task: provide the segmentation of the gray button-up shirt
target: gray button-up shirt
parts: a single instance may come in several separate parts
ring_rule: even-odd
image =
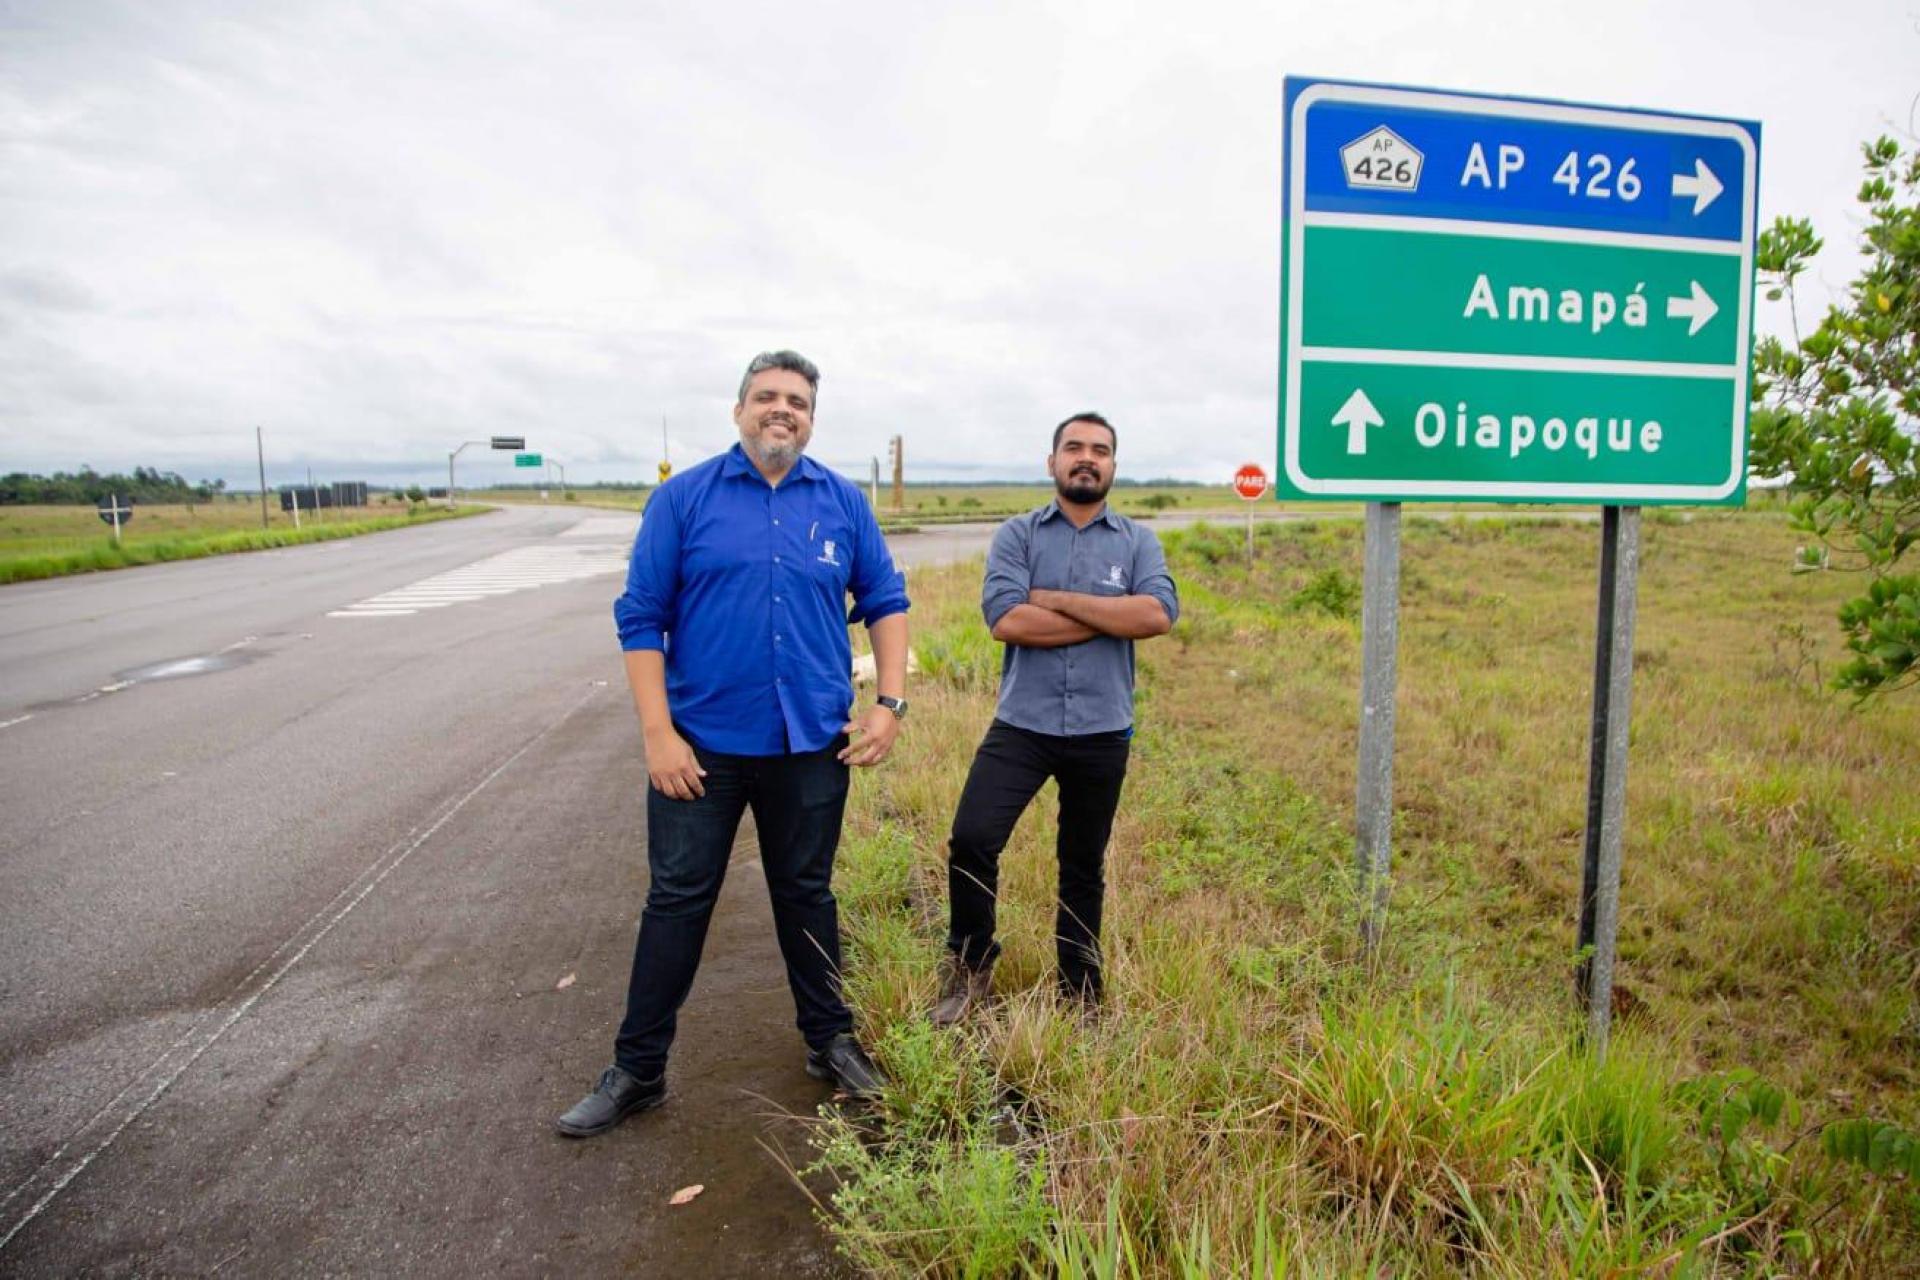
[[[1170,621],[1178,618],[1178,598],[1163,552],[1154,533],[1108,507],[1078,530],[1055,503],[1006,521],[995,535],[988,555],[981,606],[989,628],[1017,604],[1026,603],[1030,589],[1053,589],[1104,596],[1150,595],[1161,603]],[[1052,735],[1078,735],[1127,729],[1133,724],[1134,644],[1130,640],[1098,635],[1080,643],[1051,648],[1005,645],[997,718],[1020,729]]]

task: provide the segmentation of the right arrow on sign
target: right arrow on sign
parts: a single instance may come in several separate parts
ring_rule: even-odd
[[[1722,193],[1724,187],[1704,161],[1696,158],[1693,174],[1675,174],[1672,179],[1672,195],[1676,198],[1692,197],[1694,201],[1693,212],[1697,217]]]
[[[1335,426],[1344,425],[1348,428],[1347,451],[1350,455],[1366,454],[1368,426],[1384,425],[1384,420],[1363,389],[1356,389],[1333,416],[1331,421]]]
[[[1690,297],[1669,297],[1666,303],[1666,318],[1689,319],[1688,337],[1697,334],[1718,312],[1717,306],[1699,282],[1690,281],[1691,293]]]

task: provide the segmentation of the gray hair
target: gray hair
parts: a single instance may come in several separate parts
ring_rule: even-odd
[[[811,397],[817,406],[818,385],[821,375],[816,365],[795,351],[785,349],[757,354],[750,362],[741,381],[736,402],[742,404],[751,381],[759,373],[775,369],[791,371],[803,377],[809,384]]]

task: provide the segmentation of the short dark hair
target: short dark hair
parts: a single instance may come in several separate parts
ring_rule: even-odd
[[[1095,424],[1108,430],[1112,439],[1112,445],[1117,450],[1117,432],[1111,423],[1098,412],[1087,411],[1074,414],[1060,423],[1054,431],[1051,451],[1057,452],[1061,440],[1066,427],[1076,422],[1085,422]]]
[[[797,373],[809,383],[810,396],[816,408],[820,372],[813,363],[795,351],[783,349],[777,351],[760,353],[751,360],[740,383],[736,404],[743,404],[746,392],[752,380],[758,373],[773,369],[780,369]]]

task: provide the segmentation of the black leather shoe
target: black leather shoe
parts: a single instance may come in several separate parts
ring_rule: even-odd
[[[598,1135],[613,1128],[629,1115],[659,1106],[667,1096],[664,1072],[651,1081],[642,1081],[616,1065],[604,1072],[594,1090],[555,1121],[555,1127],[562,1135],[578,1138]]]
[[[817,1079],[832,1081],[839,1090],[856,1099],[871,1100],[880,1098],[885,1080],[851,1033],[843,1033],[835,1037],[824,1049],[809,1050],[806,1066],[807,1073]]]

